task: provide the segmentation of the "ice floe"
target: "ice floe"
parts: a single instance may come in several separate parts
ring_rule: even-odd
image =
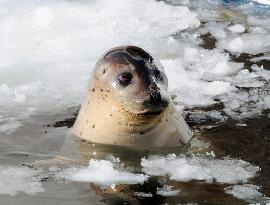
[[[233,25],[229,27],[228,26],[228,30],[230,30],[232,32],[237,33],[241,33],[245,32],[245,27],[243,25],[239,24],[234,24],[236,25]]]
[[[261,169],[244,161],[240,160],[227,158],[223,159],[208,158],[203,156],[194,156],[188,157],[183,155],[177,156],[175,154],[171,154],[166,156],[152,156],[147,159],[145,158],[141,159],[141,164],[143,172],[149,175],[156,176],[168,176],[172,180],[181,181],[202,180],[208,183],[212,183],[214,181],[222,183],[234,184],[240,182],[246,182],[249,178],[254,177],[256,173]]]
[[[135,174],[123,167],[118,158],[112,158],[117,160],[97,160],[91,159],[88,167],[72,168],[65,169],[57,174],[57,178],[67,179],[73,181],[90,182],[104,186],[110,186],[116,184],[131,184],[142,183],[147,180],[151,176],[167,176],[172,180],[181,181],[202,180],[208,183],[217,182],[222,183],[235,184],[241,182],[245,182],[249,179],[255,176],[255,174],[261,169],[244,161],[230,158],[218,159],[215,158],[211,155],[187,156],[183,155],[177,156],[174,153],[166,156],[152,156],[148,158],[142,158],[141,161],[142,171],[146,174]],[[170,191],[172,187],[165,187],[159,191]]]
[[[124,169],[119,163],[119,159],[111,161],[112,160],[97,160],[91,159],[88,167],[74,168],[70,168],[62,171],[57,174],[57,178],[61,178],[73,181],[88,182],[94,183],[100,185],[104,187],[109,187],[114,185],[123,184],[133,184],[142,183],[148,179],[148,176],[143,174],[135,174],[131,172]]]

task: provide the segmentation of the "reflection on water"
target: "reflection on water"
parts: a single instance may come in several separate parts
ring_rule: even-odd
[[[116,145],[112,145],[94,144],[90,142],[84,140],[80,140],[80,144],[81,162],[82,164],[87,165],[89,161],[91,158],[98,159],[104,159],[106,156],[111,155],[115,157],[119,157],[121,160],[121,162],[123,162],[127,165],[137,167],[135,166],[140,164],[141,158],[151,155],[156,155],[154,154],[162,155],[166,155],[172,153],[181,154],[179,153],[184,153],[188,150],[188,146],[180,147],[172,147],[168,148],[164,147],[160,148],[154,147],[151,148],[147,147],[129,147]]]

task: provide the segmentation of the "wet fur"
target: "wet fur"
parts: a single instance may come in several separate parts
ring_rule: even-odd
[[[112,144],[132,146],[174,146],[181,145],[189,141],[192,135],[190,130],[181,116],[177,113],[170,97],[167,93],[167,78],[162,68],[152,56],[140,48],[133,46],[119,47],[111,50],[104,55],[97,63],[92,75],[90,82],[89,89],[73,128],[73,133],[83,139],[96,143]],[[125,88],[118,85],[115,76],[124,71],[132,73],[135,83]],[[158,102],[152,102],[150,95],[154,92],[159,93],[159,98]]]

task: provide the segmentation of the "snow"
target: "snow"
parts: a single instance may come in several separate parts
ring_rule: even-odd
[[[21,192],[31,195],[33,195],[39,192],[43,192],[45,191],[40,180],[39,175],[40,175],[42,171],[40,170],[36,170],[26,167],[4,166],[0,166],[0,195],[2,194],[14,196]]]

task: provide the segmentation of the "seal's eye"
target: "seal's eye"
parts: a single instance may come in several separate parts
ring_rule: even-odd
[[[119,84],[123,86],[127,86],[133,82],[133,77],[131,73],[127,72],[126,72],[124,73],[123,73],[118,76],[118,80]]]

